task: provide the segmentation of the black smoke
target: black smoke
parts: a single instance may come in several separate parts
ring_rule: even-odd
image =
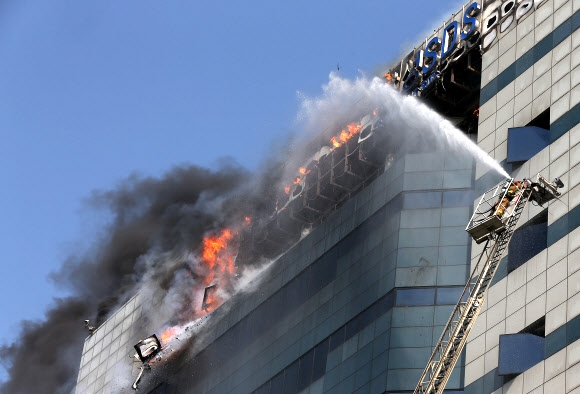
[[[268,217],[280,207],[276,201],[289,201],[282,190],[297,172],[298,167],[347,122],[356,121],[374,109],[385,114],[384,120],[389,126],[389,133],[405,137],[405,144],[443,150],[449,145],[497,164],[483,152],[468,146],[468,139],[432,111],[408,98],[403,98],[380,80],[343,80],[331,74],[330,82],[319,99],[304,100],[302,111],[307,135],[323,135],[304,146],[296,146],[293,151],[273,149],[273,153],[263,166],[264,173],[253,174],[235,165],[225,165],[214,171],[193,166],[176,168],[160,179],[131,176],[112,191],[95,193],[91,199],[93,208],[101,210],[112,219],[88,251],[74,252],[53,276],[58,286],[69,288],[72,297],[57,300],[44,322],[23,322],[20,339],[14,344],[0,347],[0,357],[9,372],[9,379],[0,386],[0,391],[7,394],[50,393],[71,393],[77,376],[83,341],[87,334],[83,329],[83,320],[89,317],[97,326],[139,289],[139,285],[153,273],[157,290],[171,289],[178,276],[173,274],[178,270],[185,275],[196,272],[180,256],[197,249],[204,234],[244,222],[245,215],[252,218],[251,235],[259,242],[262,229],[275,222]],[[237,258],[251,263],[258,262],[264,252],[271,256],[283,251],[274,247],[267,252],[258,245],[249,251],[241,247]],[[398,146],[392,146],[400,155],[405,151]]]
[[[139,282],[146,273],[139,261],[141,257],[153,251],[161,253],[179,253],[197,248],[206,231],[218,229],[232,222],[242,221],[245,215],[256,216],[273,209],[276,179],[276,168],[281,168],[278,163],[270,163],[269,176],[257,177],[237,165],[224,165],[216,171],[193,166],[175,168],[161,178],[143,178],[133,174],[114,190],[94,193],[90,200],[90,207],[111,217],[111,221],[87,251],[75,251],[52,276],[57,286],[69,289],[72,296],[55,300],[44,321],[34,322],[22,322],[19,340],[12,344],[5,344],[0,347],[0,357],[10,377],[0,387],[1,393],[16,394],[70,393],[74,389],[84,340],[88,334],[83,328],[83,319],[89,319],[97,327],[117,307],[133,295]],[[162,258],[154,264],[163,265]],[[164,267],[152,267],[162,272]]]

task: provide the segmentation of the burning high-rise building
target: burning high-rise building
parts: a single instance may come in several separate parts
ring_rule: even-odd
[[[281,182],[269,190],[259,211],[240,203],[227,220],[217,220],[178,256],[165,256],[167,269],[154,271],[156,287],[145,286],[92,332],[85,340],[76,393],[130,392],[134,389],[149,393],[412,393],[469,276],[470,266],[482,248],[471,241],[465,229],[478,196],[503,177],[467,140],[473,140],[516,178],[529,178],[541,171],[562,179],[570,192],[545,207],[534,207],[523,218],[491,287],[486,305],[447,384],[446,393],[533,392],[571,392],[578,389],[578,280],[575,258],[580,242],[577,202],[580,166],[576,151],[580,142],[579,117],[579,11],[575,0],[469,2],[430,37],[378,79],[351,83],[358,104],[347,108],[334,124],[326,127],[283,167]],[[405,94],[415,96],[450,119],[468,136],[451,134],[451,125]],[[331,83],[350,83],[333,76]]]

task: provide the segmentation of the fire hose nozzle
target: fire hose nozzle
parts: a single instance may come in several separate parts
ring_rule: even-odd
[[[555,178],[553,182],[554,185],[558,188],[562,188],[564,187],[564,183],[562,182],[560,178]]]

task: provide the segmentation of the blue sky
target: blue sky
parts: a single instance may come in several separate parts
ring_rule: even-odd
[[[69,0],[23,0],[0,3],[0,135],[0,246],[3,289],[0,337],[6,343],[16,339],[21,319],[41,319],[53,297],[66,294],[66,289],[57,289],[47,277],[69,255],[88,248],[107,218],[87,208],[86,201],[93,191],[111,189],[132,173],[157,177],[177,165],[189,163],[214,168],[221,158],[230,157],[249,169],[256,168],[272,143],[296,128],[295,117],[299,106],[298,91],[310,96],[318,95],[330,72],[340,63],[342,76],[352,78],[363,72],[370,76],[408,52],[463,4],[459,0],[369,1],[216,2],[128,0],[79,1]]]

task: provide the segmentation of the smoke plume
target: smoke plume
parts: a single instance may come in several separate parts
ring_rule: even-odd
[[[366,114],[372,109],[376,109],[379,113],[383,114],[383,119],[390,132],[406,139],[405,149],[409,151],[441,150],[449,150],[460,153],[464,153],[476,160],[487,170],[492,170],[506,177],[510,177],[501,166],[462,132],[433,110],[413,97],[401,95],[379,78],[368,79],[362,78],[351,80],[340,78],[336,73],[331,73],[329,83],[323,87],[322,95],[314,98],[302,97],[302,103],[298,117],[303,120],[305,133],[312,134],[317,130],[324,130],[334,123],[342,125]]]
[[[287,145],[264,161],[262,174],[252,174],[237,165],[224,165],[216,171],[193,166],[176,168],[160,178],[129,177],[114,190],[96,193],[90,198],[92,209],[103,210],[112,220],[88,251],[72,254],[52,277],[58,286],[68,288],[72,296],[56,300],[43,322],[23,322],[18,342],[1,346],[1,358],[9,373],[9,379],[0,386],[1,392],[6,394],[51,393],[69,393],[74,390],[83,343],[88,333],[82,329],[82,321],[89,318],[96,327],[137,291],[161,294],[156,324],[164,324],[174,318],[177,324],[193,320],[190,305],[200,303],[198,291],[192,292],[192,288],[203,288],[208,277],[201,264],[200,245],[208,234],[219,236],[225,227],[237,233],[248,220],[257,226],[276,210],[283,186],[314,151],[309,148],[328,145],[331,136],[348,122],[358,121],[374,109],[381,113],[390,133],[405,139],[410,146],[444,147],[467,152],[501,174],[501,167],[449,123],[413,98],[401,96],[379,79],[344,80],[331,73],[330,80],[318,98],[303,97],[299,118],[304,134],[298,140],[304,142]],[[243,239],[238,239],[239,253],[252,264],[244,269],[239,268],[238,273],[246,272],[238,282],[228,284],[230,288],[217,296],[225,297],[245,288],[259,271],[254,268],[264,262],[259,250],[244,248]]]
[[[90,200],[93,209],[106,210],[112,217],[111,222],[90,250],[80,255],[74,254],[65,261],[61,269],[52,276],[57,285],[70,289],[72,296],[56,300],[42,322],[22,322],[19,342],[1,346],[2,360],[8,371],[9,379],[0,386],[1,393],[69,393],[74,390],[83,342],[88,333],[82,329],[83,320],[89,318],[92,324],[98,326],[119,305],[131,297],[144,281],[155,273],[159,287],[171,292],[181,286],[170,286],[173,274],[181,260],[171,257],[182,256],[197,248],[206,233],[238,220],[240,215],[254,215],[269,204],[249,193],[245,185],[252,184],[257,191],[268,188],[261,182],[257,181],[243,168],[233,165],[223,167],[216,171],[192,166],[173,169],[160,179],[131,176],[115,190],[95,193]],[[169,294],[168,300],[172,298],[179,302],[179,294]]]

